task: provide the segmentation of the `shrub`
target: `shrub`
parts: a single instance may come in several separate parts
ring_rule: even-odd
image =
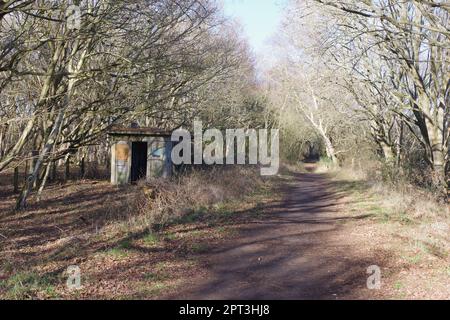
[[[146,225],[151,229],[163,227],[169,223],[193,212],[203,212],[215,205],[228,200],[238,199],[255,191],[263,186],[264,182],[257,167],[242,167],[237,166],[233,167],[214,168],[209,170],[199,171],[192,171],[188,174],[170,179],[154,179],[150,181],[141,181],[135,194],[132,203],[130,214],[132,218]]]

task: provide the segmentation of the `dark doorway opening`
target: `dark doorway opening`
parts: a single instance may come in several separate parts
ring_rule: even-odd
[[[133,183],[139,181],[147,176],[147,160],[148,146],[147,142],[132,142],[132,153],[131,176],[131,182]]]

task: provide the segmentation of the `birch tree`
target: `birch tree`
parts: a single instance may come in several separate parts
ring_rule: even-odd
[[[341,22],[337,29],[346,36],[334,41],[334,49],[347,47],[349,51],[355,47],[360,49],[353,53],[354,59],[371,57],[372,61],[379,62],[379,72],[392,74],[387,78],[373,77],[373,67],[367,71],[359,61],[352,66],[353,70],[365,77],[372,75],[372,85],[379,85],[387,80],[391,82],[387,84],[393,103],[389,103],[390,109],[401,117],[404,124],[417,139],[424,149],[424,159],[432,169],[438,183],[445,183],[446,168],[448,168],[448,97],[450,85],[449,68],[449,5],[444,2],[438,3],[431,1],[404,1],[385,0],[381,1],[352,2],[348,1],[316,1],[323,5],[322,10],[331,9]]]

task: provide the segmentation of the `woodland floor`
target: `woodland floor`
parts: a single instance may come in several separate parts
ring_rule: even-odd
[[[84,299],[429,299],[450,299],[450,262],[448,252],[440,252],[417,242],[412,236],[418,226],[401,222],[383,220],[374,204],[368,207],[364,183],[339,179],[313,172],[314,167],[309,166],[311,172],[297,173],[286,172],[275,179],[271,190],[262,190],[243,200],[219,205],[206,211],[194,212],[158,234],[147,231],[131,232],[127,227],[128,216],[124,214],[130,194],[136,191],[135,186],[124,189],[112,187],[106,182],[88,180],[50,186],[40,204],[32,203],[27,212],[10,215],[15,198],[4,176],[0,184],[0,298],[7,299],[59,298]],[[82,288],[74,291],[67,290],[65,269],[71,265],[78,265],[81,271]],[[382,285],[380,290],[367,290],[367,268],[373,265],[381,267]]]

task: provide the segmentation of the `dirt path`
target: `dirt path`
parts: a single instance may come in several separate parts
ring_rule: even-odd
[[[330,299],[371,297],[370,291],[366,289],[367,276],[366,271],[369,266],[374,264],[376,253],[358,250],[358,244],[346,237],[349,220],[357,221],[365,215],[349,217],[342,214],[340,209],[344,195],[334,191],[332,182],[322,175],[310,173],[296,175],[292,181],[286,183],[283,188],[284,199],[277,203],[266,204],[262,209],[268,213],[262,221],[255,221],[243,227],[236,238],[202,257],[208,272],[195,279],[184,290],[169,298],[186,299]]]
[[[410,222],[402,220],[405,212],[386,206],[404,199],[398,196],[392,200],[386,193],[380,193],[365,182],[343,175],[331,179],[326,175],[314,173],[288,174],[270,181],[268,189],[235,202],[195,215],[168,228],[159,234],[150,233],[146,230],[133,233],[125,223],[127,216],[117,214],[127,209],[127,199],[136,189],[123,190],[114,188],[107,182],[90,181],[74,182],[65,186],[53,185],[41,203],[20,214],[3,216],[1,220],[0,239],[0,297],[94,299],[387,299],[448,299],[450,295],[450,270],[449,266],[447,220],[445,215],[435,215],[435,220]],[[66,289],[63,271],[70,265],[78,265],[83,272],[83,289],[74,293]],[[379,266],[382,273],[382,290],[367,290],[368,266]],[[0,201],[0,212],[14,205],[14,196],[10,187],[5,201]],[[279,185],[281,190],[272,192],[273,185]],[[383,197],[389,197],[386,205]]]

